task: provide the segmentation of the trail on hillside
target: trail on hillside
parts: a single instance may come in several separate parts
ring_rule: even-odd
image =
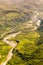
[[[15,37],[22,32],[20,30],[19,32],[11,34],[7,37],[6,37],[2,40],[7,43],[5,44],[11,45],[9,46],[13,46],[12,47],[8,53],[6,60],[0,64],[1,65],[6,65],[7,63],[11,58],[13,54],[12,52],[14,48],[15,48],[17,44],[13,43],[12,41],[8,41],[9,38],[11,37]]]
[[[1,65],[6,65],[7,63],[11,58],[13,54],[12,52],[13,50],[17,45],[18,44],[12,43],[14,42],[7,40],[12,37],[16,37],[18,33],[19,34],[22,32],[20,31],[16,33],[13,33],[3,39],[4,42],[6,42],[6,44],[11,45],[9,46],[13,46],[12,47],[8,53],[6,60],[0,64]],[[30,23],[35,25],[35,27],[31,30],[33,31],[37,30],[37,29],[40,25],[41,24],[41,20],[40,20],[36,17],[40,14],[36,11],[35,10],[34,16],[32,18],[32,23]]]
[[[38,19],[39,13],[36,11],[34,11],[34,17],[33,15],[32,20],[33,24],[37,25],[32,29],[33,31],[37,30],[38,27],[40,27],[41,22],[42,21]],[[34,21],[34,22],[33,23],[33,21]]]

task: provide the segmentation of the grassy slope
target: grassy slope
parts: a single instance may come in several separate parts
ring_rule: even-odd
[[[40,35],[36,32],[27,32],[29,33],[24,33],[19,35],[15,38],[12,40],[18,40],[19,42],[17,46],[13,51],[14,54],[13,55],[11,59],[7,64],[8,65],[43,65],[43,41],[42,43],[43,37],[40,41]]]
[[[11,49],[11,46],[8,45],[2,41],[0,41],[0,63],[4,61],[5,60],[9,50]]]
[[[30,20],[31,16],[33,16],[33,11],[29,10],[31,11],[27,10],[22,11],[24,12],[17,10],[11,10],[13,11],[9,10],[11,11],[1,11],[0,14],[0,29],[1,33],[0,31],[0,37],[3,33],[11,31],[13,29],[18,30],[22,30],[24,28],[22,26],[24,22],[26,22]]]
[[[10,9],[10,5],[7,9],[7,5],[5,8],[3,5],[3,9],[4,9],[8,11],[4,11],[2,10],[0,13],[0,37],[3,33],[11,31],[13,29],[15,30],[13,31],[18,30],[18,31],[21,30],[23,31],[23,33],[19,35],[15,38],[13,38],[9,39],[17,43],[15,40],[18,40],[19,41],[18,46],[14,49],[13,53],[14,53],[12,58],[11,59],[8,63],[7,65],[43,65],[43,43],[42,39],[43,41],[43,36],[41,36],[40,38],[41,33],[43,35],[43,32],[41,32],[40,36],[37,32],[29,32],[29,28],[25,28],[23,24],[23,23],[28,21],[29,22],[31,18],[32,15],[33,17],[33,7],[30,11],[30,7],[27,5],[23,5],[25,6],[23,8],[22,4],[19,10],[19,8],[15,10],[16,9],[12,9],[16,7],[11,7]],[[0,41],[0,43],[1,45],[2,43],[1,48],[0,53],[1,51],[0,55],[1,53],[0,57],[0,61],[1,63],[4,59],[5,61],[6,56],[8,52],[8,50],[12,47],[5,45],[7,44],[3,44],[4,43]],[[39,6],[40,7],[36,6],[39,8],[37,8],[40,12],[40,14],[42,17],[43,18],[42,12],[43,14],[43,9]],[[26,6],[26,9],[24,8]],[[10,11],[7,10],[9,9]],[[7,46],[7,50],[6,48]],[[2,58],[1,56],[2,54]]]

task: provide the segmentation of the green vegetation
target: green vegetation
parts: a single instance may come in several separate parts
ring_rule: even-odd
[[[5,42],[1,41],[0,42],[0,63],[4,61],[4,59],[5,61],[8,53],[8,52],[11,48],[11,46],[7,45]]]
[[[22,10],[16,9],[12,10],[4,10],[0,11],[0,39],[1,39],[0,42],[0,63],[4,61],[5,60],[8,53],[11,48],[11,46],[7,45],[5,42],[1,41],[2,39],[3,41],[3,38],[8,36],[9,34],[16,33],[18,31],[22,31],[22,33],[18,35],[14,38],[15,37],[12,37],[9,39],[6,40],[10,41],[15,43],[13,44],[17,43],[17,45],[15,49],[14,48],[12,52],[13,54],[13,55],[9,62],[8,61],[7,65],[43,65],[43,32],[40,32],[42,28],[43,31],[43,26],[40,27],[40,29],[39,27],[37,31],[32,31],[32,30],[36,25],[36,23],[34,23],[35,21],[32,22],[33,25],[29,25],[32,23],[30,23],[32,18],[34,14],[34,13],[33,9],[24,9]],[[43,17],[42,13],[40,11],[40,15]],[[5,36],[4,34],[5,32]]]
[[[39,34],[36,32],[28,32],[26,33],[22,33],[16,36],[16,38],[11,38],[10,40],[16,41],[15,40],[17,41],[18,39],[19,42],[15,49],[13,51],[13,55],[11,59],[7,64],[8,65],[43,65],[43,40],[42,42],[43,38],[41,40],[40,37],[41,37],[40,34]],[[39,42],[39,40],[40,40],[40,41]],[[40,43],[41,43],[41,44],[40,45]]]
[[[7,56],[8,52],[12,48],[9,46],[5,42],[1,41],[1,40],[3,40],[4,37],[6,36],[6,34],[11,34],[12,32],[16,32],[22,30],[22,31],[25,30],[25,28],[23,24],[26,23],[27,21],[30,21],[32,15],[33,16],[33,12],[29,11],[26,10],[26,11],[23,11],[23,13],[17,9],[17,10],[8,10],[7,12],[6,10],[0,10],[0,39],[2,39],[0,40],[0,63],[3,62],[6,59],[6,56]],[[14,40],[14,43],[18,43]],[[13,41],[14,38],[11,41]],[[23,25],[23,28],[22,25]],[[23,13],[24,13],[24,14]],[[31,13],[31,14],[30,14]],[[22,34],[21,35],[22,35]]]
[[[19,30],[17,31],[22,30],[25,28],[23,24],[27,22],[28,21],[29,22],[30,21],[32,16],[33,16],[33,11],[29,10],[27,10],[25,11],[24,9],[23,13],[17,9],[18,10],[12,10],[4,11],[0,11],[0,32],[1,30],[0,35],[1,38],[1,35],[7,32],[12,31],[13,28],[14,30],[13,31]],[[22,28],[22,26],[23,26],[23,27]]]

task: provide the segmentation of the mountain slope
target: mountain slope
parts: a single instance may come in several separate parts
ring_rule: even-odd
[[[43,0],[0,0],[0,7],[3,6],[2,9],[3,7],[7,7],[11,8],[15,6],[16,7],[18,7],[26,5],[30,6],[41,7],[43,6]],[[31,4],[32,5],[30,5],[30,4]],[[40,6],[40,5],[41,5],[42,6]]]

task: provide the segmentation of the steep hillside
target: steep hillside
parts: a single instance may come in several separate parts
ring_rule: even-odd
[[[16,29],[20,30],[29,29],[30,30],[31,29],[36,30],[38,28],[36,27],[40,27],[37,25],[38,19],[39,21],[38,17],[42,17],[43,18],[42,14],[43,12],[40,8],[42,7],[43,4],[43,0],[37,0],[39,1],[35,0],[15,0],[17,1],[13,0],[0,0],[0,32],[1,30],[0,34],[1,34],[5,31],[8,31],[14,29],[18,30]],[[39,10],[39,9],[42,11],[41,13]],[[39,14],[40,12],[40,16]],[[31,4],[31,5],[30,6],[30,4]],[[41,7],[40,6],[41,4]],[[39,23],[38,22],[38,24],[39,24]],[[4,30],[4,31],[3,32],[3,30]],[[43,9],[43,8],[42,8],[42,9]]]
[[[43,5],[43,0],[0,0],[0,7],[3,6],[2,9],[3,7],[7,7],[11,8],[15,6],[18,7],[27,5],[30,6],[31,6],[35,7],[33,6],[37,7],[42,7]],[[30,5],[30,4],[31,4],[32,5]],[[42,6],[40,6],[40,5],[41,5]]]
[[[7,65],[5,64],[10,65],[43,65],[43,0],[0,0],[0,65]],[[20,34],[16,33],[19,32]],[[17,36],[15,35],[17,34]],[[16,45],[18,46],[15,46]]]

